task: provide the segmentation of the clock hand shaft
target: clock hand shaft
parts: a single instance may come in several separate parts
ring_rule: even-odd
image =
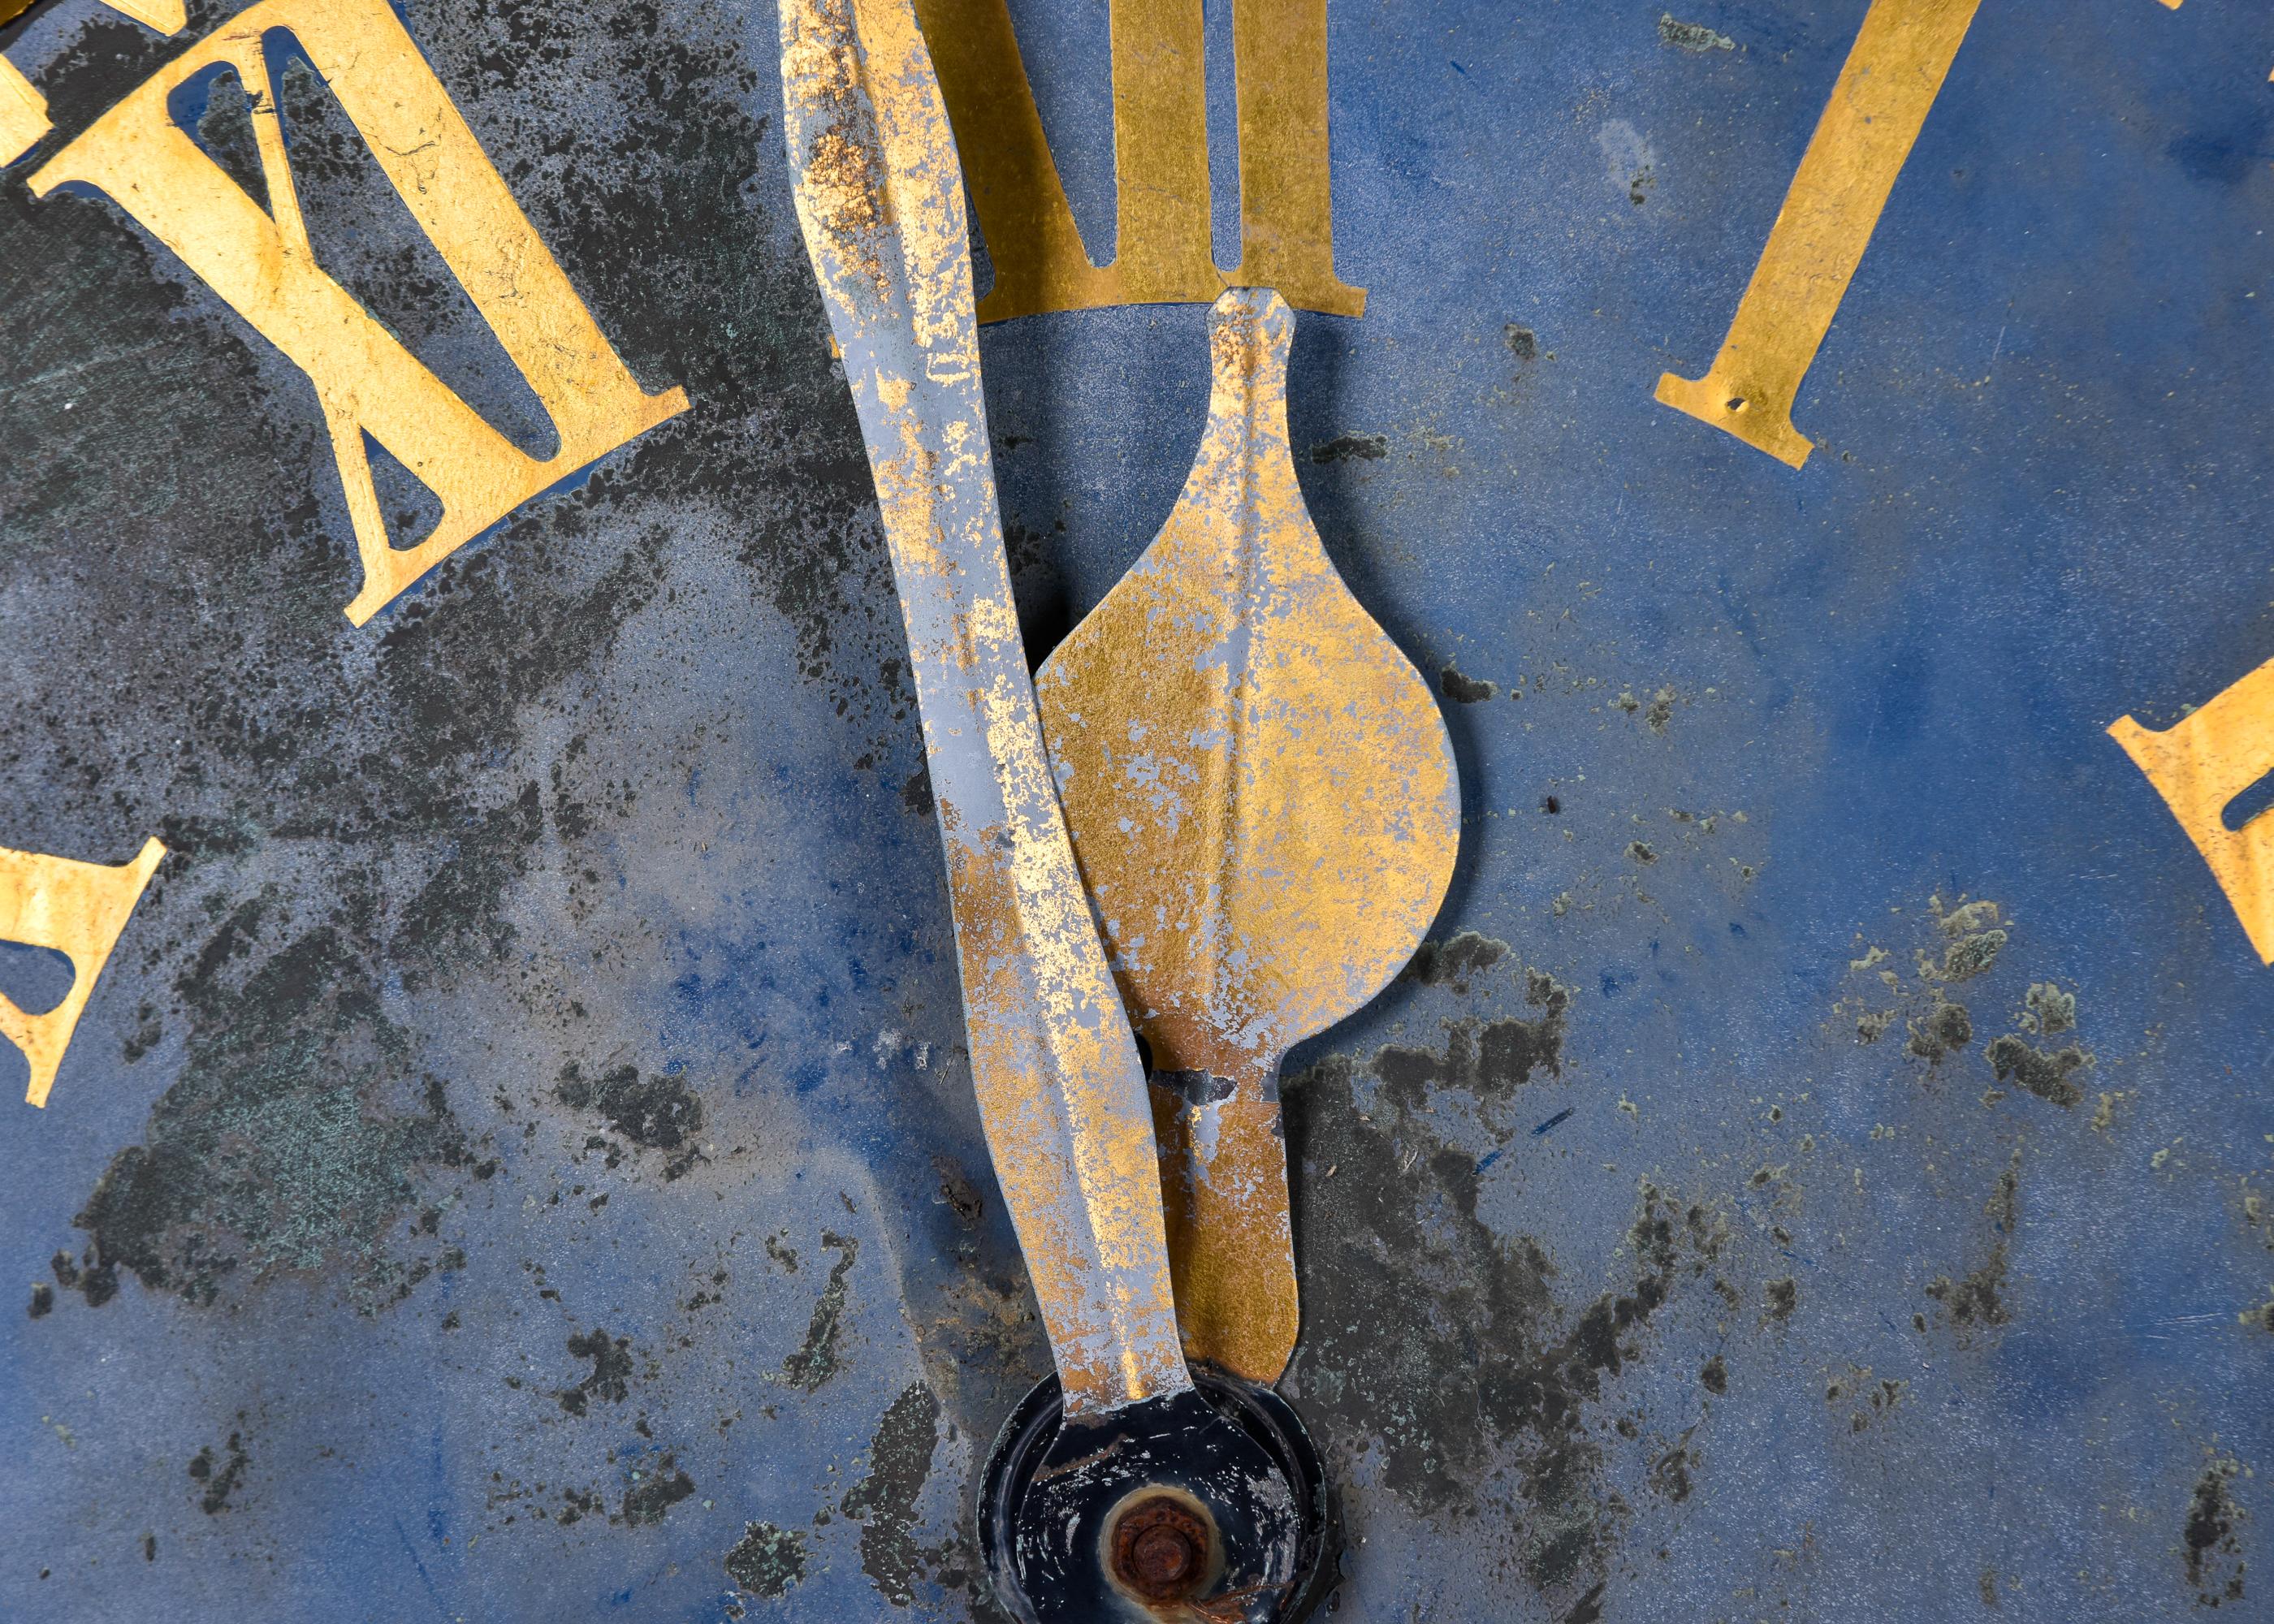
[[[1189,1387],[1174,1314],[1153,1136],[1141,1064],[1089,912],[1048,767],[1008,576],[984,414],[960,172],[943,102],[909,0],[783,0],[780,13],[786,127],[798,214],[856,405],[894,566],[948,867],[972,1069],[990,1151],[1047,1327],[1070,1415],[1100,1412]]]

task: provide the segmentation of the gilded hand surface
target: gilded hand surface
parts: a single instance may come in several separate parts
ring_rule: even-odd
[[[1140,1060],[1094,928],[1050,780],[1008,577],[982,395],[962,184],[945,109],[908,0],[787,0],[780,11],[787,131],[798,213],[862,427],[898,585],[946,855],[972,1068],[991,1154],[1048,1331],[1070,1414],[1103,1410],[1190,1386],[1178,1346],[1150,1125]]]
[[[1060,796],[1131,1018],[1153,1049],[1155,1106],[1178,1307],[1187,1352],[1261,1382],[1276,1381],[1292,1350],[1299,1320],[1276,1072],[1289,1047],[1361,1008],[1406,964],[1435,914],[1450,876],[1458,838],[1458,791],[1448,734],[1425,680],[1350,592],[1328,558],[1303,503],[1287,439],[1284,369],[1294,317],[1269,289],[1236,289],[1214,306],[1210,415],[1182,496],[1145,556],[1041,667],[1036,686]]]

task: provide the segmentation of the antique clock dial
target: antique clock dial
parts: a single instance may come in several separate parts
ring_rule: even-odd
[[[0,1056],[16,1111],[0,1614],[11,1618],[1244,1620],[2187,1619],[2264,1608],[2274,1440],[2274,1118],[2263,1087],[2274,931],[2274,628],[2251,550],[2269,486],[2274,19],[2240,0],[1719,0],[1628,5],[601,0],[0,0]]]

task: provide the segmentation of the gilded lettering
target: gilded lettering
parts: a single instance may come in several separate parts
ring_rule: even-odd
[[[45,97],[15,65],[0,56],[0,165],[12,163],[30,150],[50,129]],[[162,35],[171,35],[186,25],[185,0],[108,0],[109,6]],[[0,0],[0,21],[7,20],[25,10],[30,0]]]
[[[237,16],[137,88],[31,177],[36,194],[72,181],[96,187],[126,210],[311,379],[330,435],[363,567],[363,586],[344,611],[358,627],[455,550],[553,485],[686,408],[683,390],[645,394],[610,345],[385,0],[265,0]],[[278,30],[292,35],[362,135],[379,166],[524,377],[558,433],[556,454],[542,460],[523,453],[437,378],[316,262],[297,202],[262,41]],[[167,102],[177,86],[216,65],[234,69],[248,94],[271,209],[265,211],[173,121]],[[431,490],[443,511],[427,536],[399,548],[388,538],[365,450],[366,433]]]
[[[0,57],[0,165],[16,161],[39,141],[50,127],[45,97],[31,81],[5,57]]]
[[[1094,264],[1081,237],[1043,130],[1004,0],[916,0],[996,280],[977,310],[983,324],[1044,312],[1160,302],[1212,302],[1227,286],[1275,286],[1291,304],[1340,315],[1362,314],[1366,293],[1334,274],[1328,139],[1326,0],[1236,0],[1233,15],[1243,252],[1237,270],[1221,271],[1212,259],[1201,0],[1112,0],[1110,13],[1117,208],[1116,254],[1109,265]]]
[[[1791,422],[1794,401],[1859,265],[1881,214],[1981,0],[1873,0],[1805,153],[1723,343],[1707,374],[1697,380],[1666,372],[1657,383],[1656,400],[1726,432],[1797,469],[1813,447]]]
[[[2274,663],[2269,661],[2167,729],[2149,730],[2127,715],[2106,730],[2150,779],[2208,864],[2263,961],[2274,965],[2274,812],[2262,812],[2234,830],[2227,827],[2227,811],[2237,797],[2274,771]]]
[[[60,1003],[42,1014],[28,1015],[5,996],[0,996],[0,1034],[23,1052],[29,1067],[28,1103],[44,1107],[68,1045],[97,980],[166,848],[153,837],[132,861],[108,866],[0,847],[0,939],[53,951],[67,957],[74,972],[72,986]]]

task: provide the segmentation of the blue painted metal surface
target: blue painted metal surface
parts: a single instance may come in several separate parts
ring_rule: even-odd
[[[1308,1324],[1289,1383],[1341,1476],[1354,1538],[1341,1613],[1363,1620],[2175,1619],[2267,1606],[2274,1163],[2266,972],[2153,791],[2101,730],[2127,711],[2162,726],[2274,654],[2258,533],[2269,474],[2274,19],[2240,0],[1983,7],[1799,402],[1817,455],[1798,473],[1651,401],[1655,377],[1711,358],[1864,9],[1860,0],[1686,5],[1730,50],[1668,44],[1658,5],[1336,4],[1330,10],[1339,268],[1372,292],[1363,320],[1303,320],[1290,388],[1308,503],[1338,567],[1416,662],[1496,690],[1447,707],[1465,786],[1464,854],[1432,955],[1372,1008],[1295,1056],[1288,1098]],[[4,1245],[35,1312],[1,1316],[0,1614],[34,1619],[976,1617],[967,1500],[988,1435],[1045,1361],[971,1109],[937,837],[866,468],[789,211],[768,8],[413,1],[410,28],[633,370],[695,407],[466,551],[360,632],[346,515],[306,382],[102,200],[0,192],[8,295],[0,843],[117,862],[156,830],[175,851],[127,931],[41,1116],[15,1109]],[[1133,560],[1177,494],[1207,399],[1202,308],[1046,316],[983,335],[1013,560],[1036,653]],[[486,357],[372,193],[307,89],[317,237],[434,355],[472,373]],[[1110,220],[1103,11],[1021,8],[1030,66],[1084,223]],[[172,49],[83,0],[56,0],[1,38],[72,134]],[[2068,1108],[1996,1077],[1990,1046],[2089,1051]],[[2075,996],[2072,1032],[2028,1028],[2037,985]]]

